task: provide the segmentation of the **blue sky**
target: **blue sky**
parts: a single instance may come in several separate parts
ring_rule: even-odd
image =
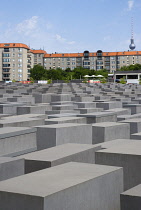
[[[80,0],[33,0],[6,0],[1,2],[0,21],[0,43],[12,43],[16,42],[20,43],[24,43],[35,49],[45,49],[48,53],[61,52],[82,52],[85,50],[89,50],[90,52],[94,52],[100,49],[107,52],[114,51],[123,51],[128,50],[131,36],[131,17],[134,16],[134,33],[135,43],[137,47],[136,50],[141,50],[141,0],[86,0],[88,1]]]

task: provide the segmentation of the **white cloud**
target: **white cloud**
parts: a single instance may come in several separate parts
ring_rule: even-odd
[[[38,21],[39,17],[37,16],[33,16],[29,19],[25,20],[22,22],[18,24],[17,25],[16,29],[18,33],[23,34],[27,36],[32,33],[36,31],[37,29],[38,31]]]
[[[56,40],[61,42],[65,42],[67,40],[61,36],[62,35],[56,34],[55,37]]]
[[[73,45],[77,42],[73,41],[66,42],[70,45]]]
[[[131,11],[134,5],[134,1],[133,0],[129,0],[128,3],[128,10]]]
[[[111,36],[106,36],[102,39],[105,41],[107,41],[111,40]]]

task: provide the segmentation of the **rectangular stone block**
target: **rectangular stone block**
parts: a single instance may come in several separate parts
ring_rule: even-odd
[[[106,112],[110,112],[108,111],[113,112],[117,113],[117,116],[122,115],[131,115],[131,110],[130,109],[116,108],[115,109],[103,110]]]
[[[132,118],[134,119],[123,120],[125,121],[120,121],[120,123],[126,123],[130,124],[130,134],[137,133],[141,132],[141,119],[139,118]]]
[[[79,114],[76,116],[81,117],[86,117],[87,119],[87,124],[97,123],[104,122],[116,122],[117,120],[117,114],[113,112],[94,112],[96,113]]]
[[[125,144],[118,145],[111,147],[110,148],[101,150],[95,153],[95,160],[96,164],[106,165],[123,167],[124,177],[124,190],[127,190],[141,183],[141,149],[140,151],[141,146],[141,142],[137,140],[131,141],[133,140],[127,140],[125,143]]]
[[[123,107],[126,108],[130,108],[131,109],[131,113],[132,115],[135,114],[141,113],[141,104],[124,104]]]
[[[55,94],[57,95],[53,94],[55,95],[51,95],[51,102],[60,101],[71,101],[71,94]]]
[[[86,124],[86,118],[84,117],[59,117],[61,118],[57,118],[47,119],[45,121],[45,125],[55,124],[70,123],[79,123]]]
[[[93,163],[94,165],[95,161],[95,151],[99,150],[102,148],[100,146],[96,146],[84,144],[64,144],[62,145],[50,148],[24,155],[18,157],[20,158],[24,158],[25,162],[25,173],[29,173],[34,172],[40,170],[58,165],[69,162],[74,162]]]
[[[122,193],[121,196],[121,210],[140,210],[141,208],[141,185],[139,185],[135,187],[130,189],[129,190]]]
[[[101,142],[110,141],[116,139],[130,139],[130,125],[127,123],[119,123],[109,122],[106,122],[102,123],[98,123],[92,124],[92,140],[93,144],[96,144]]]
[[[40,126],[37,126],[37,149],[39,150],[44,149],[58,145],[64,144],[67,143],[73,143],[88,144],[92,144],[92,126],[90,125],[84,124],[70,123],[66,123],[64,124],[56,124]]]
[[[33,117],[33,118],[26,117],[22,115],[19,116],[21,117],[17,117],[17,116],[5,118],[0,120],[0,127],[31,127],[40,125],[44,125],[44,122],[45,120],[41,118],[37,117],[38,118]]]
[[[77,210],[91,210],[89,209],[106,210],[120,210],[120,195],[123,191],[123,173],[122,169],[123,168],[81,163],[69,163],[57,166],[11,179],[0,183],[0,209],[5,210],[14,210],[18,209],[23,210]]]
[[[35,106],[21,106],[17,107],[17,115],[32,114],[30,113],[35,114],[33,113],[38,114],[45,114],[45,110],[46,111],[50,109],[50,105],[39,105]]]
[[[25,128],[17,127],[3,127],[5,128],[0,128],[0,156],[14,156],[22,154],[29,152],[34,151],[37,149],[36,138],[36,128],[31,128],[23,127]]]
[[[24,159],[15,158],[5,157],[0,157],[0,181],[6,180],[11,178],[19,176],[24,175]]]
[[[98,103],[97,101],[96,106],[98,108],[103,108],[105,110],[113,109],[118,108],[122,108],[122,102],[114,101],[107,101],[109,102],[104,102]]]

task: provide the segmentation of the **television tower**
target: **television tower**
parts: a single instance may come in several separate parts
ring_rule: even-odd
[[[133,16],[131,19],[131,44],[129,46],[130,50],[134,50],[136,47],[136,45],[134,43],[134,35],[133,24],[134,26],[133,20]]]

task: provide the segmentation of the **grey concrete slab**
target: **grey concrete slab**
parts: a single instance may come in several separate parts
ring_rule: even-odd
[[[114,140],[113,140],[101,143],[97,144],[94,145],[97,146],[101,146],[102,149],[107,149],[114,146],[114,147],[120,145],[127,143],[128,143],[128,141],[132,140],[130,139],[116,139]]]
[[[19,156],[19,158],[24,158],[25,162],[25,173],[29,173],[40,170],[58,165],[69,162],[74,162],[93,163],[94,165],[95,161],[95,151],[100,150],[101,148],[101,146],[96,146],[84,144],[65,144],[58,146],[35,152],[30,153],[25,155]]]
[[[88,113],[99,112],[103,110],[102,108],[77,108],[73,110],[79,110],[80,112],[80,114],[84,114]]]
[[[44,125],[44,122],[45,120],[41,118],[33,118],[35,117],[31,118],[25,117],[20,115],[20,117],[15,116],[13,117],[9,117],[2,120],[0,120],[0,127],[31,127],[39,125]]]
[[[140,180],[141,174],[141,149],[140,151],[141,146],[141,142],[137,140],[127,140],[125,143],[125,144],[118,145],[111,147],[110,148],[101,150],[95,153],[95,160],[96,164],[108,165],[115,166],[123,167],[124,175],[124,190],[127,190],[141,183],[141,178]]]
[[[120,210],[120,195],[123,191],[123,173],[122,168],[89,164],[79,163],[69,163],[57,166],[11,179],[0,183],[0,208],[4,210],[13,210],[17,209],[24,210],[32,210],[30,209],[39,210],[60,210],[64,209],[71,210],[77,209],[78,210],[95,209],[102,210],[100,209],[109,210]]]
[[[137,133],[141,132],[141,119],[139,118],[132,118],[130,119],[125,120],[119,122],[121,123],[126,123],[130,124],[130,134]]]
[[[105,110],[113,109],[118,108],[122,108],[122,102],[116,101],[107,101],[109,102],[104,102],[98,103],[97,101],[96,106],[98,108],[103,108]]]
[[[130,108],[131,110],[131,114],[136,114],[141,113],[141,104],[124,104],[123,107],[126,108]]]
[[[137,133],[131,134],[131,137],[130,138],[134,140],[134,139],[137,140],[141,140],[141,132]]]
[[[79,123],[86,124],[86,118],[84,117],[59,117],[61,118],[57,118],[47,119],[45,121],[45,125],[55,124],[70,123]]]
[[[25,128],[17,127],[3,127],[5,128],[0,128],[0,156],[15,156],[21,154],[23,154],[29,152],[34,151],[37,149],[36,136],[36,128],[31,128],[23,127]]]
[[[131,115],[131,110],[130,109],[116,108],[115,109],[103,110],[106,112],[110,112],[108,111],[113,112],[117,113],[117,117],[120,115]]]
[[[121,210],[140,210],[141,208],[141,185],[139,185],[126,191],[121,194]]]
[[[101,142],[110,141],[116,139],[129,139],[130,137],[130,124],[126,123],[103,122],[104,123],[96,123],[92,124],[92,140],[93,144],[99,143]]]
[[[64,144],[67,143],[73,143],[88,144],[92,144],[92,126],[90,125],[84,124],[70,123],[66,123],[64,124],[56,124],[40,126],[37,126],[37,149],[39,150],[44,149],[58,145]]]
[[[113,112],[93,112],[95,113],[80,114],[76,115],[79,117],[86,117],[87,119],[87,123],[90,124],[94,123],[107,122],[116,122],[117,120],[117,114]]]
[[[45,110],[46,111],[50,109],[50,105],[39,105],[41,106],[37,105],[39,106],[21,106],[17,107],[17,115],[21,115],[33,113],[31,114],[45,114]]]
[[[24,175],[24,159],[16,158],[4,157],[0,157],[0,181],[6,180],[11,178],[19,176]]]

